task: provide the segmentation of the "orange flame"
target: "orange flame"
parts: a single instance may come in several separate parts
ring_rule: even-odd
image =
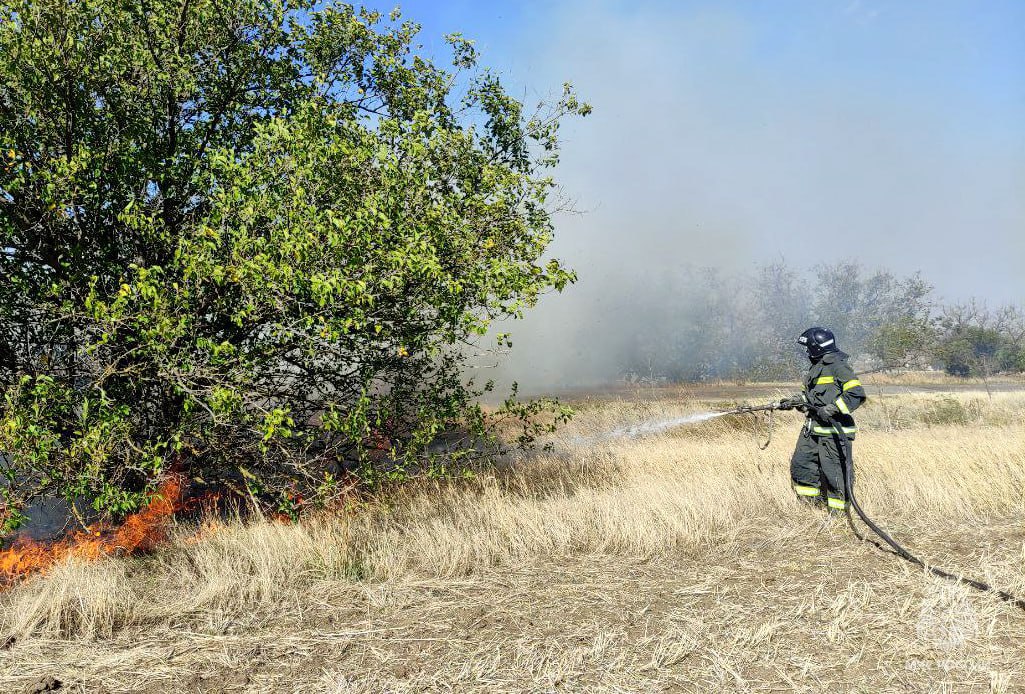
[[[181,477],[173,476],[164,482],[144,509],[129,516],[119,526],[97,523],[53,543],[43,543],[28,539],[19,539],[7,550],[0,552],[0,584],[12,582],[17,579],[38,571],[44,571],[53,564],[67,557],[94,559],[113,554],[124,555],[151,549],[158,543],[166,538],[166,523],[183,504],[184,483]]]

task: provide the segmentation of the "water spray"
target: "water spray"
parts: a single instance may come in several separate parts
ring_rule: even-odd
[[[658,420],[650,420],[635,424],[617,428],[598,435],[573,437],[570,442],[575,445],[589,445],[624,438],[633,439],[641,436],[658,434],[676,427],[708,421],[729,414],[728,412],[716,412],[710,411],[688,415]]]
[[[579,436],[569,440],[576,445],[584,445],[625,438],[630,439],[648,435],[655,435],[682,426],[696,424],[731,415],[746,414],[782,409],[789,409],[777,403],[767,405],[749,406],[745,405],[733,410],[719,412],[711,411],[664,419],[650,420],[635,424],[617,428],[596,436]],[[768,444],[760,446],[763,450]],[[770,420],[770,437],[771,435],[771,418]]]

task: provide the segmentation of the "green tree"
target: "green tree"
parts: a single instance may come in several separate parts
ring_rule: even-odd
[[[119,514],[138,507],[173,464],[203,478],[240,482],[266,499],[328,498],[338,490],[340,470],[357,470],[363,480],[459,468],[495,441],[492,428],[504,416],[520,420],[523,443],[567,411],[550,402],[507,403],[489,416],[476,403],[483,389],[464,376],[470,352],[496,318],[521,315],[546,291],[563,289],[575,276],[544,253],[552,236],[552,168],[559,160],[558,128],[563,115],[589,112],[567,87],[559,100],[529,115],[490,72],[479,67],[472,42],[451,35],[452,68],[443,69],[417,51],[418,25],[343,4],[265,0],[159,0],[152,2],[2,0],[0,12],[0,234],[4,270],[0,290],[0,437],[3,515],[12,526],[27,501],[43,493],[91,499],[98,510]]]
[[[868,354],[880,359],[884,365],[898,365],[921,359],[932,332],[930,327],[935,300],[932,286],[917,274],[901,277],[884,270],[867,273],[858,263],[843,262],[816,268],[816,300],[811,310],[816,322],[830,327],[838,336],[844,349],[855,356]]]
[[[879,360],[883,368],[910,365],[921,366],[933,356],[937,334],[934,324],[928,316],[907,315],[898,317],[875,328],[875,332],[868,341],[867,348],[868,353]]]
[[[995,370],[996,358],[1002,347],[1001,335],[995,330],[978,326],[966,326],[945,336],[936,348],[936,355],[942,362],[946,371],[951,374],[964,377],[969,376],[978,376],[987,377]]]
[[[1007,307],[994,311],[975,300],[965,303],[946,306],[937,320],[940,335],[935,348],[935,356],[949,374],[961,376],[981,376],[984,380],[999,370],[1018,370],[1021,362],[1022,347],[1025,330],[1021,310],[1015,307]]]

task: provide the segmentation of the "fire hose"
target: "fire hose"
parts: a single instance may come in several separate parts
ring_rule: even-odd
[[[845,493],[848,504],[847,513],[850,522],[850,508],[854,509],[860,519],[901,558],[926,570],[933,575],[965,585],[980,591],[990,593],[1020,609],[1025,610],[1025,600],[978,580],[955,574],[925,562],[910,552],[896,541],[864,512],[854,493],[853,478],[853,454],[850,439],[839,421],[834,417],[831,422],[836,433],[843,465],[843,474]],[[773,403],[768,405],[754,406],[745,406],[723,413],[724,415],[743,414],[768,411],[771,417],[773,412],[778,409],[800,409],[785,406],[779,403]],[[853,521],[850,526],[854,528]]]
[[[774,411],[781,409],[785,409],[780,403],[773,403],[768,405],[750,406],[742,406],[730,411],[724,412],[723,415],[746,414],[754,414],[758,412],[765,411],[769,412],[769,418],[767,426],[767,436],[764,444],[759,444],[759,450],[765,450],[771,444],[774,420]]]

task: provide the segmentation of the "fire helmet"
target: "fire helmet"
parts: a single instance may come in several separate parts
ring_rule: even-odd
[[[836,342],[834,334],[828,329],[820,327],[812,327],[805,331],[798,337],[797,342],[806,349],[809,357],[815,359],[827,353],[839,351]]]

